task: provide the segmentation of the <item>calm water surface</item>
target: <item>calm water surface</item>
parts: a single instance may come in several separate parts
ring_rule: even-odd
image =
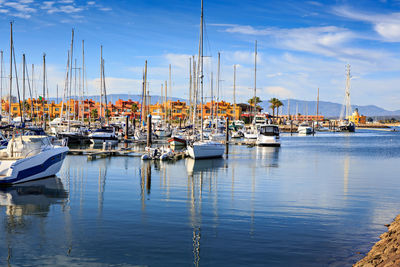
[[[283,136],[281,148],[249,148],[245,146],[230,146],[229,158],[197,161],[187,159],[173,163],[143,162],[138,158],[117,157],[90,161],[84,156],[67,156],[59,176],[0,190],[0,265],[23,266],[39,265],[44,266],[110,266],[300,266],[349,266],[363,256],[386,228],[384,224],[389,223],[400,211],[400,134],[394,132],[360,131],[355,134],[322,133],[315,136]]]

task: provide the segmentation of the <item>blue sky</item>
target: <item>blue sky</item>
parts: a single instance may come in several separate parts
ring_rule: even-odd
[[[320,100],[342,102],[344,96],[345,76],[345,64],[351,64],[352,74],[352,103],[361,105],[374,104],[393,110],[400,109],[400,1],[215,1],[205,1],[206,38],[205,43],[205,55],[210,56],[205,59],[205,93],[209,96],[210,72],[216,77],[217,53],[221,51],[221,95],[225,100],[232,101],[233,65],[237,63],[237,101],[246,101],[252,96],[253,76],[254,41],[258,40],[259,50],[257,80],[258,95],[264,100],[273,97],[312,100],[316,99],[317,88],[320,88]],[[80,66],[81,58],[81,43],[84,38],[89,95],[98,93],[100,44],[103,45],[108,93],[120,93],[139,94],[144,63],[147,59],[151,94],[160,94],[160,84],[168,78],[168,65],[172,63],[172,96],[188,97],[189,56],[197,54],[198,47],[200,12],[200,1],[181,1],[177,0],[163,1],[97,1],[57,0],[42,1],[28,0],[0,0],[0,48],[5,54],[5,64],[8,76],[9,36],[9,21],[14,20],[14,36],[17,61],[21,61],[22,53],[26,53],[28,64],[36,64],[39,89],[41,82],[39,78],[43,51],[47,56],[50,95],[56,96],[55,85],[59,85],[61,92],[64,82],[65,68],[71,36],[71,28],[75,29],[75,54]]]

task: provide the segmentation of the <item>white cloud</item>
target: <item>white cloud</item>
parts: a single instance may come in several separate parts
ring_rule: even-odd
[[[382,41],[393,42],[400,42],[400,12],[384,14],[374,13],[368,13],[360,12],[349,7],[345,6],[342,6],[333,8],[333,13],[339,16],[358,21],[361,21],[369,23],[373,25],[373,29],[382,37]]]
[[[263,90],[262,91],[271,96],[272,96],[280,98],[290,98],[294,96],[294,95],[291,91],[284,87],[280,86],[270,86],[263,88]]]

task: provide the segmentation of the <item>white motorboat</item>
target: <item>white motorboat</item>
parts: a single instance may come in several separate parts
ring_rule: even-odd
[[[244,137],[244,134],[242,130],[238,130],[236,131],[232,131],[231,134],[231,138],[240,138]]]
[[[67,146],[53,146],[49,137],[45,136],[37,136],[31,135],[29,136],[25,136],[13,137],[9,142],[6,149],[0,150],[0,184],[11,184],[24,182],[42,178],[55,175],[61,168],[63,161],[69,150]]]
[[[257,126],[253,125],[251,128],[247,129],[244,133],[244,138],[249,139],[257,139],[258,135],[258,131]]]
[[[279,127],[276,125],[260,125],[258,129],[259,129],[258,136],[256,142],[257,146],[274,146],[278,147],[280,146]]]
[[[108,143],[118,143],[118,139],[115,133],[115,129],[112,127],[103,127],[101,128],[96,130],[90,134],[89,133],[89,137],[90,141],[94,144],[101,144],[105,142]]]
[[[307,135],[312,134],[313,130],[312,131],[312,127],[310,127],[308,123],[304,122],[302,123],[298,126],[298,133],[300,134]]]
[[[163,138],[167,137],[171,137],[172,133],[171,129],[168,127],[162,127],[155,129],[155,133],[158,137]]]
[[[210,141],[197,141],[199,142],[194,142],[192,145],[188,146],[188,153],[190,157],[195,159],[214,158],[222,157],[224,154],[225,150],[225,146],[221,143]]]

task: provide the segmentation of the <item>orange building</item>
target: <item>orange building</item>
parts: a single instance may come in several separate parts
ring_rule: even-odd
[[[139,118],[142,110],[140,102],[129,100],[125,101],[120,99],[113,103],[101,104],[90,99],[82,101],[71,99],[66,102],[54,103],[56,102],[44,100],[32,99],[28,99],[21,106],[28,117],[35,118],[40,118],[44,113],[51,118],[70,115],[70,118],[81,118],[90,119],[98,118],[101,110],[102,117],[106,116],[106,110],[110,117],[127,116],[131,118]],[[185,102],[169,100],[163,103],[157,103],[146,107],[144,113],[150,112],[153,116],[157,115],[161,117],[174,120],[183,119],[188,119],[190,112],[190,108]],[[212,104],[209,102],[203,105],[203,114],[204,118],[209,118],[212,114],[231,119],[239,118],[241,114],[241,108],[238,104],[235,109],[234,105],[224,101]],[[21,116],[20,103],[11,103],[11,112],[13,117],[17,117]],[[2,107],[3,111],[8,112],[8,101],[2,101]],[[197,116],[200,117],[201,105],[197,105]]]

